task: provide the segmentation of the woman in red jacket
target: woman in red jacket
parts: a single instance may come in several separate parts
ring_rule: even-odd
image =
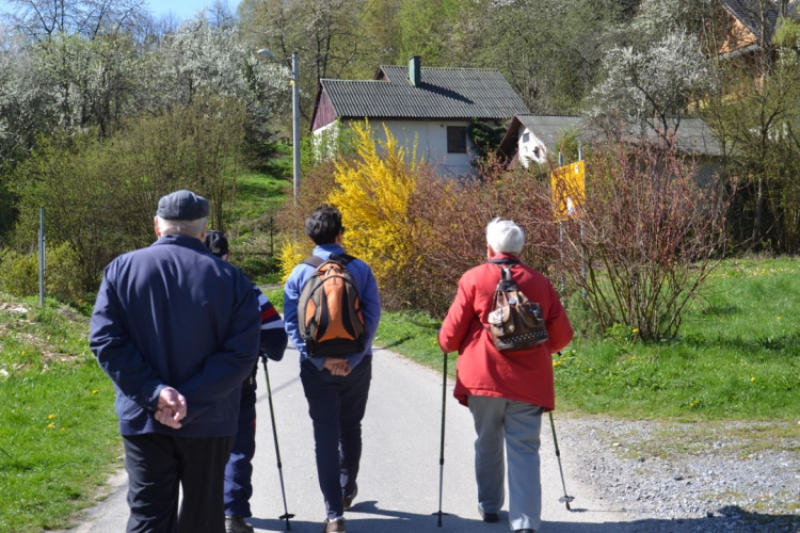
[[[511,269],[513,279],[528,298],[542,306],[549,340],[532,348],[507,355],[500,352],[494,346],[487,318],[493,307],[495,290],[501,277],[501,265],[489,262],[468,270],[460,279],[457,294],[439,333],[439,344],[445,353],[458,350],[457,379],[454,396],[472,412],[477,433],[475,461],[480,514],[485,522],[499,522],[499,512],[504,503],[504,473],[503,443],[505,439],[509,466],[509,517],[511,529],[517,533],[535,533],[541,522],[541,491],[539,450],[542,413],[555,408],[552,354],[562,350],[572,339],[573,331],[556,292],[548,280],[536,270],[520,263],[518,259],[525,240],[524,232],[512,221],[496,218],[487,225],[487,256],[490,261],[497,261]]]

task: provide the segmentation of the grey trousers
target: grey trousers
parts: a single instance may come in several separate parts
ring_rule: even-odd
[[[528,529],[539,530],[541,523],[541,500],[540,459],[539,455],[542,407],[502,398],[470,395],[468,399],[469,408],[473,416],[477,437],[475,444],[475,462],[479,504],[484,513],[497,513],[503,505],[505,494],[504,486],[505,470],[503,447],[504,439],[508,458],[509,500],[509,518],[511,530]]]

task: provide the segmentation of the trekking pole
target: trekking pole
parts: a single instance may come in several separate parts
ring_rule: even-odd
[[[270,411],[277,463],[284,508],[284,515],[280,516],[279,520],[286,520],[286,531],[291,531],[290,519],[296,515],[288,513],[282,469],[282,465],[277,434],[273,404],[271,390],[269,375],[266,357],[262,358],[267,388],[268,400]]]
[[[570,504],[575,498],[567,495],[564,478],[560,455],[556,434],[552,411],[548,411],[555,449],[555,453],[557,457],[558,461],[559,468],[564,496],[558,500],[561,502],[564,502],[567,510],[571,511]]]
[[[439,509],[437,513],[432,513],[439,516],[437,526],[442,528],[442,516],[448,514],[442,512],[443,484],[444,449],[445,435],[445,420],[446,398],[447,372],[447,353],[443,353],[443,377],[442,400],[442,414],[439,463],[440,467],[439,486]]]

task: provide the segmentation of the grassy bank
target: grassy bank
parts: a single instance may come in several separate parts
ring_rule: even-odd
[[[695,301],[685,318],[680,338],[655,344],[638,342],[633,331],[618,326],[610,338],[594,341],[578,336],[561,356],[554,356],[558,407],[563,409],[636,418],[662,418],[700,420],[723,419],[798,419],[800,414],[800,304],[796,296],[800,291],[800,266],[795,259],[727,260],[710,280],[705,296]],[[423,316],[403,313],[386,313],[382,321],[376,342],[435,368],[442,368],[442,356],[435,341],[436,324]],[[451,354],[449,367],[453,376],[456,356]]]
[[[3,401],[0,405],[0,531],[19,533],[64,528],[69,516],[88,504],[95,491],[119,463],[121,449],[113,407],[114,392],[111,383],[95,362],[88,348],[88,318],[74,310],[48,301],[49,308],[41,309],[35,299],[18,300],[0,294],[0,397]]]
[[[249,172],[237,177],[237,200],[231,204],[227,218],[231,221],[225,229],[229,240],[232,253],[231,262],[240,268],[254,281],[260,283],[274,283],[279,281],[278,266],[274,256],[279,244],[279,226],[276,214],[285,201],[291,197],[291,182],[258,172]]]

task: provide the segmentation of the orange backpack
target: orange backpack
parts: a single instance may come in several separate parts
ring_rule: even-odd
[[[332,256],[327,260],[313,255],[302,262],[315,267],[315,271],[303,287],[298,303],[298,322],[299,332],[305,342],[306,352],[309,357],[344,357],[350,354],[362,352],[365,348],[366,330],[358,290],[351,274],[346,267],[354,258],[345,254]]]

